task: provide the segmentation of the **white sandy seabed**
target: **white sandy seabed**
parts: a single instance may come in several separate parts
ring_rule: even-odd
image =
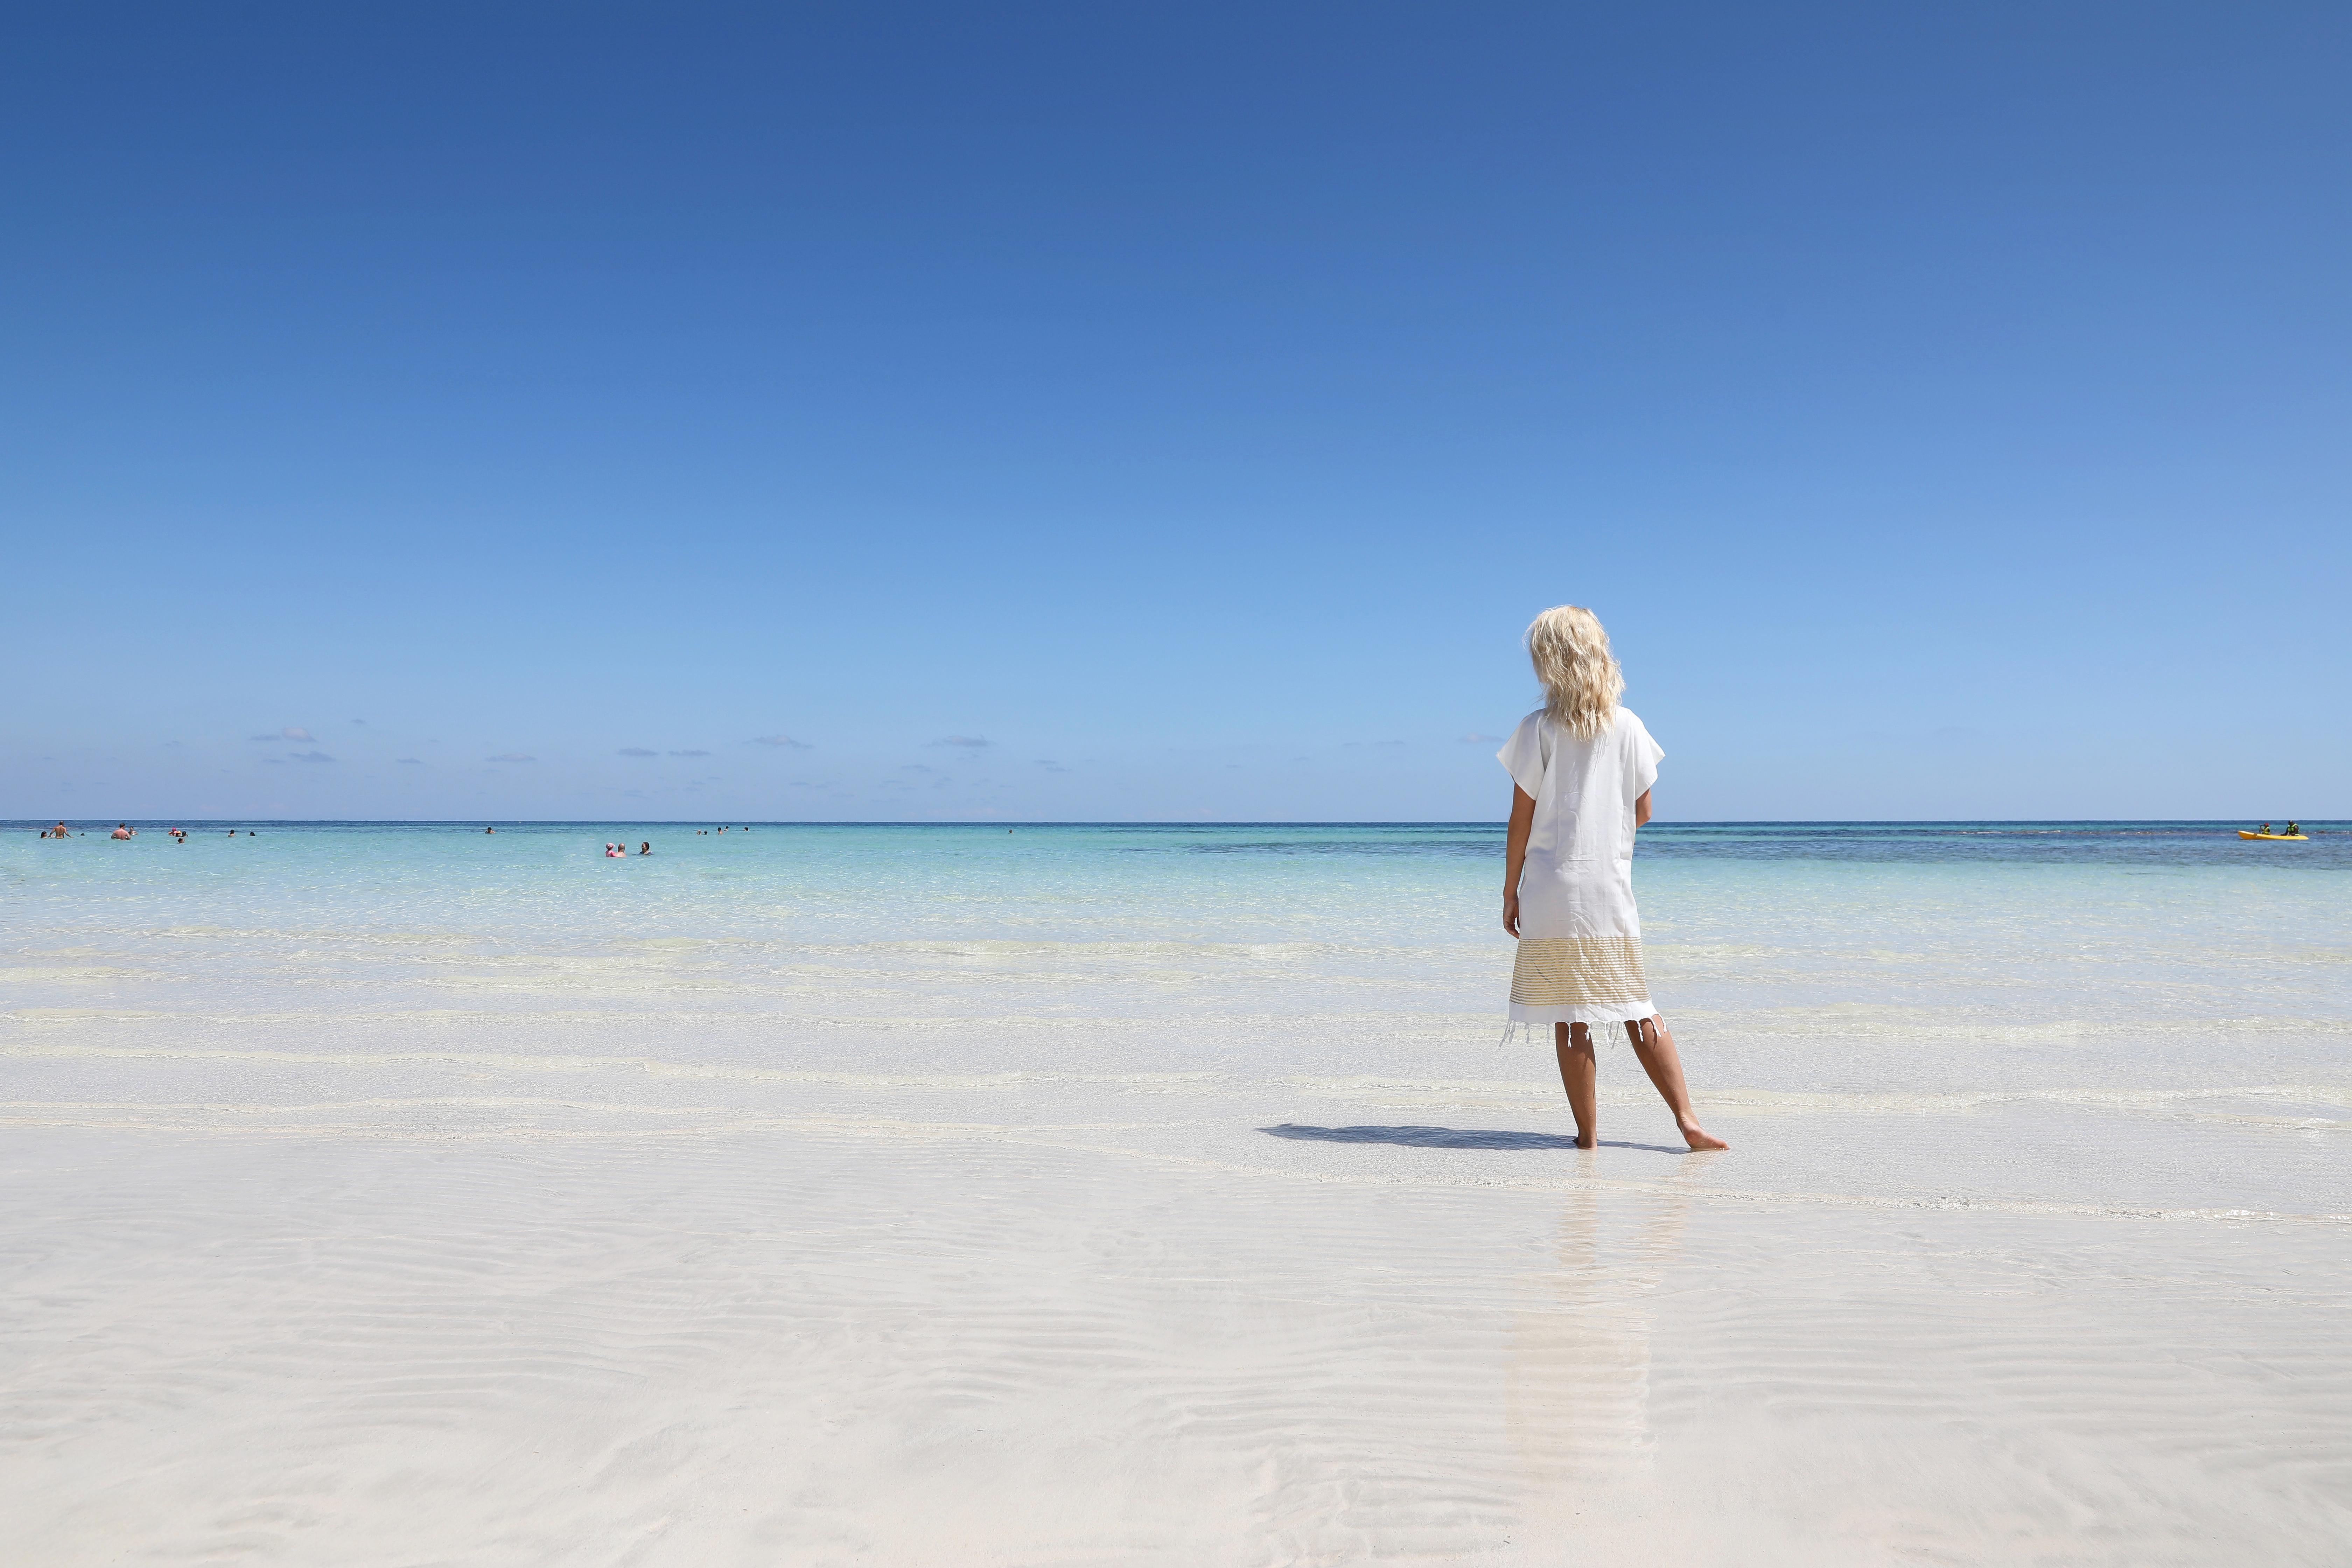
[[[2352,1346],[2341,1026],[2313,1016],[2224,1029],[2188,1018],[2220,972],[2169,970],[2125,1042],[2037,1008],[1984,1016],[1934,998],[1727,1006],[1718,979],[1769,957],[1654,931],[1653,970],[1705,1004],[1671,1014],[1727,1155],[1686,1155],[1623,1051],[1605,1060],[1604,1148],[1577,1152],[1546,1060],[1495,1047],[1493,1013],[1433,1006],[1430,973],[1492,963],[1492,944],[1430,958],[1296,942],[636,941],[562,950],[443,930],[366,936],[171,922],[17,930],[1,1109],[0,1555],[8,1564],[1229,1564],[1354,1563],[2340,1563],[2352,1559]],[[1303,1016],[1271,1002],[1344,993],[1350,1008]],[[1823,959],[1804,984],[1841,992]]]

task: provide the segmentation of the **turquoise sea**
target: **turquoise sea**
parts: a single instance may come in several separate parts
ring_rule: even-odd
[[[157,1092],[270,1100],[295,1077],[318,1103],[352,1092],[351,1073],[397,1058],[420,1103],[432,1098],[435,1052],[458,1052],[532,1083],[550,1058],[645,1060],[684,1070],[959,1078],[1043,1085],[1182,1074],[1280,1099],[1274,1086],[1516,1084],[1530,1108],[1557,1109],[1547,1060],[1497,1050],[1511,945],[1498,926],[1501,830],[1494,825],[950,826],[254,822],[143,825],[137,839],[37,840],[25,823],[5,838],[6,1038],[20,1084],[80,1096],[101,1064],[140,1052]],[[1680,1037],[1696,1090],[1736,1119],[1844,1118],[1866,1142],[1906,1116],[1934,1124],[1919,1150],[1869,1163],[1894,1193],[2152,1208],[2352,1213],[2339,1152],[2352,1075],[2352,827],[2319,822],[2308,844],[2246,843],[2225,823],[1656,824],[1641,834],[1636,871],[1655,998]],[[2101,1152],[2097,1158],[1978,1162],[1948,1140],[1999,1122],[2009,1135]],[[1733,1181],[1811,1180],[1805,1160],[1768,1134]],[[1627,1058],[1607,1080],[1631,1117],[1656,1120]],[[605,859],[607,839],[655,853]]]

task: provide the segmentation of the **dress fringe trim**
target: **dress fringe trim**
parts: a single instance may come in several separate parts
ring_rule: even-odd
[[[1524,1032],[1526,1043],[1532,1046],[1551,1044],[1557,1021],[1536,1022],[1514,1019],[1507,1022],[1498,1042],[1498,1049],[1508,1048]],[[1623,1024],[1641,1022],[1659,1016],[1654,1008],[1635,1019],[1614,1019],[1585,1022],[1588,1034],[1606,1028],[1622,1042],[1631,1046],[1633,1041],[1623,1034]]]

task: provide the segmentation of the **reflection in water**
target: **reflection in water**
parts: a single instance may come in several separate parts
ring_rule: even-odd
[[[1507,1384],[1507,1429],[1528,1484],[1530,1514],[1547,1517],[1582,1512],[1601,1491],[1648,1479],[1653,1451],[1648,1413],[1654,1296],[1674,1259],[1696,1184],[1708,1156],[1687,1158],[1664,1191],[1602,1188],[1596,1179],[1596,1152],[1584,1152],[1556,1230],[1555,1265],[1535,1271],[1526,1280],[1528,1302],[1515,1316]]]

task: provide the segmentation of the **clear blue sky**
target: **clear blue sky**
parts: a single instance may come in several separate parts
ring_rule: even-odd
[[[2338,4],[1936,5],[128,5],[17,7],[0,67],[0,513],[16,584],[1,634],[0,814],[169,816],[1465,818],[1498,816],[1508,790],[1489,742],[1536,700],[1515,638],[1536,609],[1578,601],[1611,624],[1640,710],[1667,750],[1662,815],[1683,818],[2348,816],[2347,553],[2352,466],[2352,11]]]

